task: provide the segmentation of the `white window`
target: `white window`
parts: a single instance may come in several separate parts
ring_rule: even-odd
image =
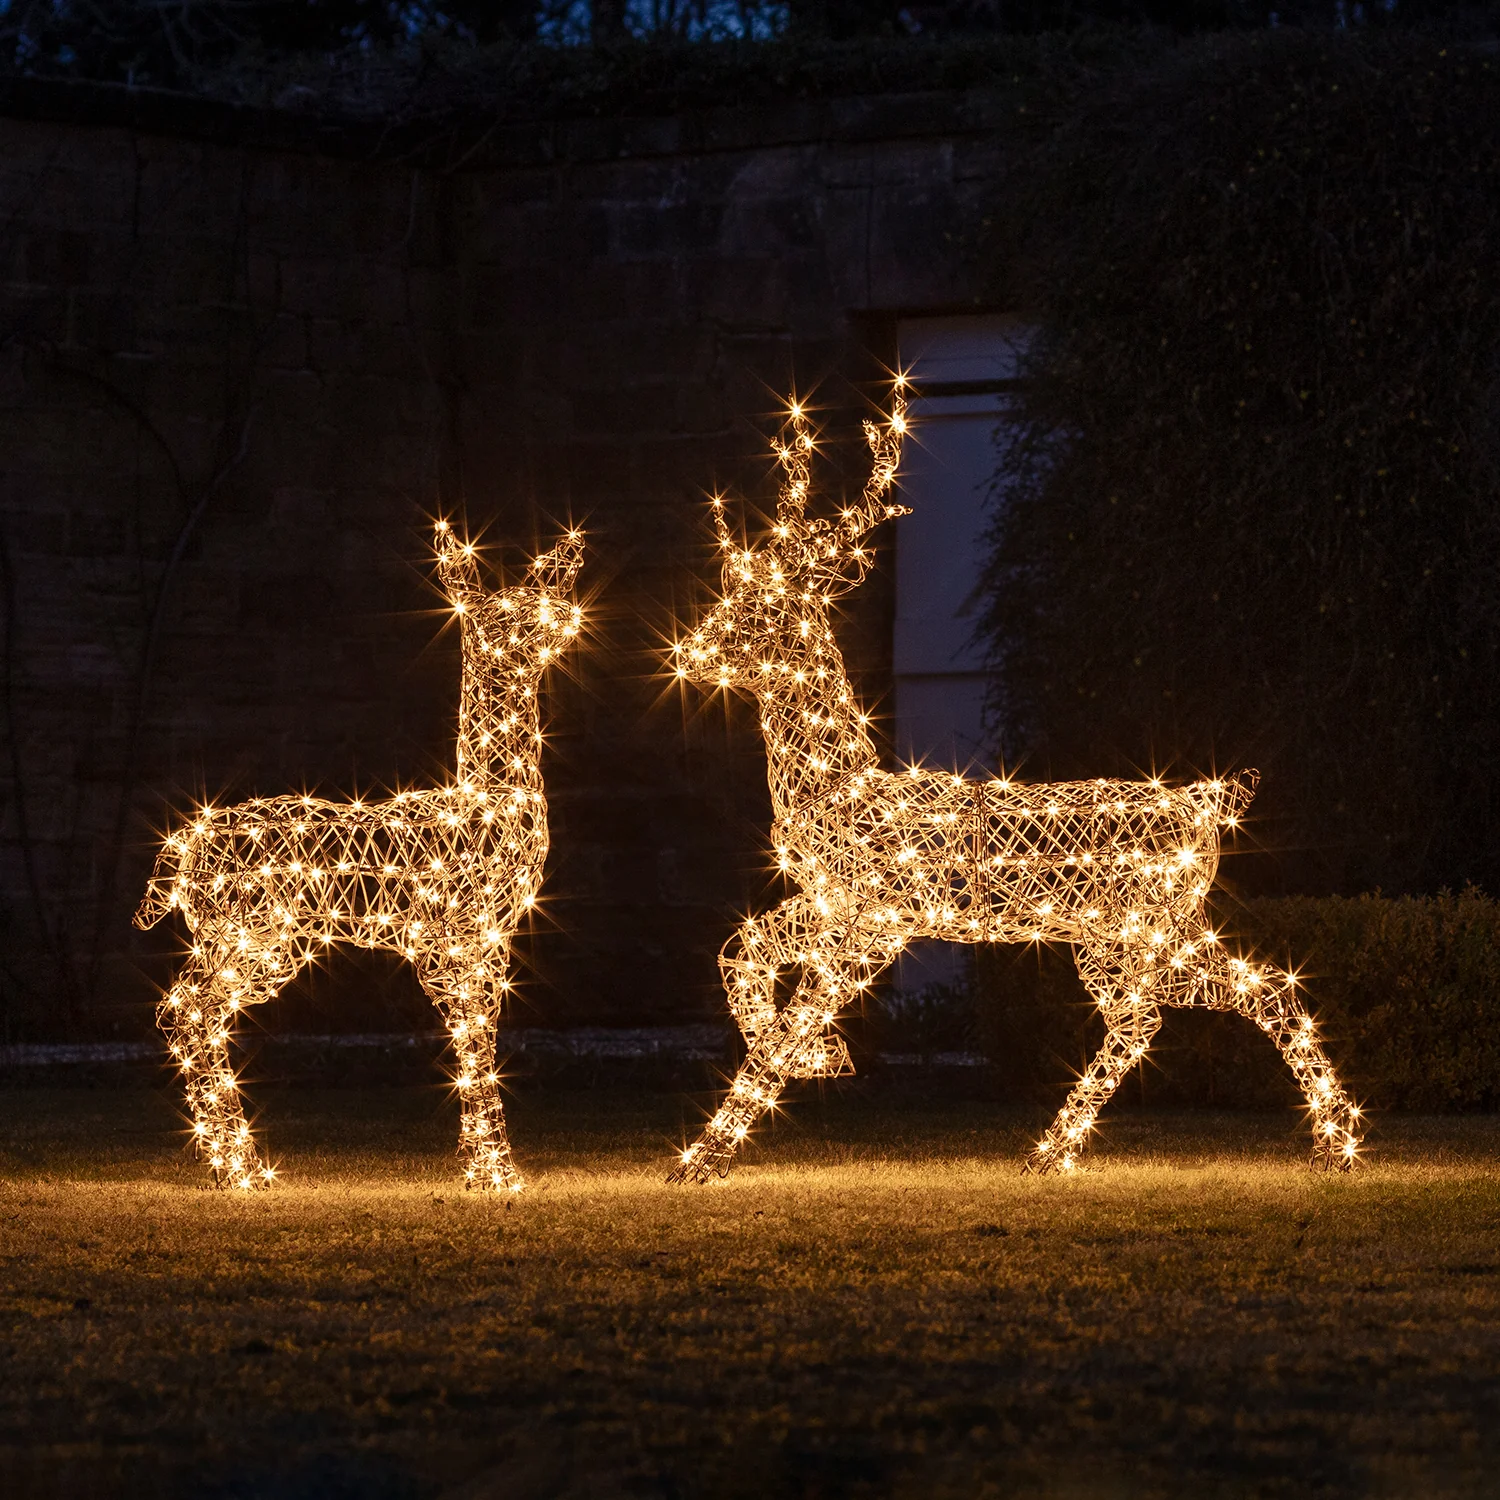
[[[914,428],[903,452],[900,499],[914,512],[897,521],[895,552],[896,603],[893,646],[895,746],[898,761],[964,771],[993,764],[993,750],[982,724],[986,681],[982,648],[973,640],[980,609],[979,587],[998,456],[997,431],[1005,419],[1029,330],[1026,324],[999,315],[903,319],[898,326],[899,360],[920,393],[909,409]],[[957,944],[918,941],[902,954],[894,981],[898,994],[914,994],[930,984],[961,984],[968,972],[969,950]]]
[[[898,521],[896,531],[896,607],[893,649],[897,759],[961,770],[993,760],[982,722],[985,681],[983,654],[973,637],[978,618],[983,545],[998,454],[995,430],[1004,418],[1027,331],[1025,324],[995,315],[901,320],[898,326],[899,359],[920,393],[909,408],[914,430],[903,455],[900,497],[914,512]]]

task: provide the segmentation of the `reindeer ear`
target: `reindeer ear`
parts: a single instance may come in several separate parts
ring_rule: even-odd
[[[734,547],[734,540],[725,513],[724,501],[721,495],[714,494],[711,499],[712,517],[716,535],[721,551],[730,552]]]
[[[483,592],[480,576],[472,545],[461,540],[447,521],[439,520],[435,526],[435,550],[438,574],[444,591],[455,605],[466,604]]]
[[[552,548],[535,559],[528,570],[527,579],[542,589],[564,594],[571,586],[583,563],[583,533],[572,529]]]

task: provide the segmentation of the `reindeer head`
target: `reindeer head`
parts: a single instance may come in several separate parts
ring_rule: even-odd
[[[569,593],[583,560],[582,532],[569,531],[555,546],[534,560],[520,583],[491,593],[483,587],[473,546],[460,541],[445,520],[436,523],[436,553],[438,572],[444,590],[463,623],[466,650],[471,643],[483,654],[510,659],[530,657],[543,667],[580,628],[582,612]]]
[[[789,674],[796,682],[819,673],[817,659],[834,649],[827,616],[828,604],[863,581],[871,556],[862,543],[867,532],[882,521],[908,511],[889,502],[906,428],[904,382],[898,378],[892,413],[887,423],[864,422],[864,432],[872,453],[872,470],[859,502],[829,519],[806,516],[815,441],[802,407],[794,403],[775,449],[784,475],[773,533],[759,549],[739,549],[731,535],[720,497],[713,500],[713,517],[723,557],[723,596],[686,639],[673,644],[673,664],[678,677],[704,685],[759,691],[774,678]]]

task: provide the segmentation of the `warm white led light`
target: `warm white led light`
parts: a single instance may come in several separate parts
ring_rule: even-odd
[[[776,865],[799,891],[772,912],[748,919],[726,945],[719,961],[731,1008],[750,1050],[725,1100],[671,1176],[676,1181],[727,1173],[736,1147],[789,1080],[848,1071],[848,1051],[829,1023],[914,940],[1068,943],[1108,1027],[1105,1043],[1026,1162],[1032,1171],[1073,1170],[1106,1101],[1146,1051],[1165,1005],[1198,1006],[1243,1013],[1271,1037],[1296,1075],[1313,1118],[1315,1162],[1347,1168],[1359,1150],[1358,1114],[1335,1077],[1291,976],[1228,955],[1206,924],[1205,901],[1216,875],[1222,827],[1234,825],[1253,793],[1254,775],[1175,786],[1104,780],[1026,786],[1011,779],[970,780],[913,766],[900,775],[882,770],[829,623],[831,601],[861,582],[870,558],[860,539],[876,524],[903,511],[889,501],[907,421],[900,382],[889,422],[864,424],[874,467],[860,502],[832,520],[807,517],[814,440],[806,415],[795,405],[776,448],[784,473],[773,536],[757,551],[736,546],[717,497],[712,511],[723,556],[723,597],[672,651],[678,678],[739,691],[757,701],[767,752]],[[784,1005],[775,992],[783,975],[796,981]]]
[[[304,795],[254,800],[227,808],[205,807],[166,840],[135,921],[148,928],[173,909],[181,910],[192,939],[190,952],[159,1006],[158,1018],[185,1081],[197,1148],[219,1185],[248,1188],[271,1181],[247,1123],[229,1051],[234,1018],[246,1007],[269,999],[334,942],[390,950],[410,961],[448,1024],[461,1103],[461,1151],[467,1184],[479,1190],[519,1190],[522,1180],[512,1160],[495,1069],[495,1043],[512,937],[540,887],[548,840],[537,689],[545,666],[578,631],[582,614],[569,592],[582,561],[582,536],[574,531],[534,561],[520,585],[487,593],[472,550],[439,521],[435,548],[439,577],[461,625],[462,677],[455,775],[439,788],[399,792],[386,800],[339,803]]]

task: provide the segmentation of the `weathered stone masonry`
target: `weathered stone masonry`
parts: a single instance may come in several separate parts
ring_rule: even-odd
[[[789,380],[829,404],[831,429],[848,433],[892,353],[895,315],[973,306],[975,279],[965,257],[1003,164],[1002,101],[978,95],[862,99],[645,120],[506,125],[457,143],[380,141],[374,134],[102,90],[14,96],[0,125],[0,475],[4,743],[0,745],[0,1032],[19,1037],[141,1029],[156,959],[127,929],[163,805],[312,786],[349,789],[430,779],[447,764],[458,662],[425,566],[429,515],[460,514],[488,540],[529,540],[570,519],[589,529],[593,635],[551,695],[553,859],[526,1002],[537,1020],[636,1023],[718,1013],[715,953],[737,907],[766,889],[760,740],[744,707],[679,696],[660,675],[660,647],[712,568],[703,486],[764,480],[763,438]],[[853,659],[874,698],[887,668],[889,592],[872,579],[848,625]]]

